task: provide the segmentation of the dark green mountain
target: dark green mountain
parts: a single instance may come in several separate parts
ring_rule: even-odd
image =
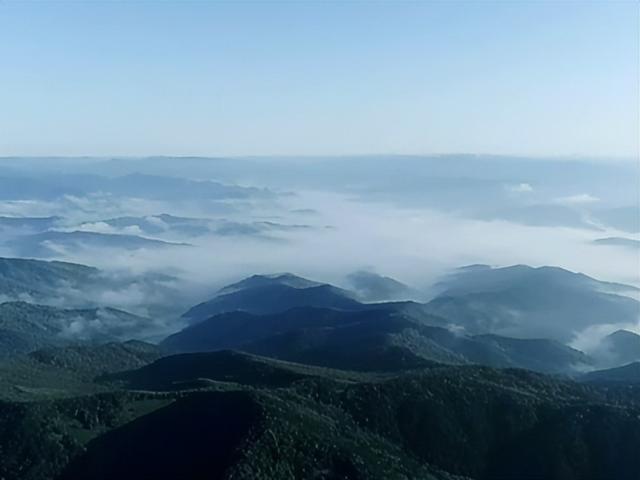
[[[455,334],[444,328],[421,325],[399,318],[392,318],[382,321],[369,321],[328,328],[312,328],[295,330],[240,347],[251,352],[292,361],[337,368],[347,368],[357,370],[367,370],[394,371],[425,366],[435,362],[458,364],[474,363],[499,367],[517,367],[543,372],[573,374],[591,364],[591,360],[584,354],[557,342],[541,339],[517,339],[495,336],[486,336],[471,337]]]
[[[209,305],[196,307],[196,322],[166,339],[160,347],[138,342],[95,344],[95,339],[122,338],[147,320],[112,309],[62,309],[17,302],[0,304],[0,327],[14,352],[0,360],[0,480],[157,479],[390,479],[495,480],[532,478],[547,480],[634,480],[640,476],[636,450],[640,442],[640,364],[578,376],[577,372],[592,368],[590,358],[558,341],[473,332],[478,320],[461,323],[469,312],[448,318],[433,313],[433,303],[398,302],[363,304],[354,299],[349,292],[286,274],[254,277],[222,289]],[[499,273],[477,266],[444,286],[446,297],[456,299],[467,308],[489,314],[500,325],[508,311],[517,311],[518,325],[547,326],[542,315],[583,314],[586,308],[604,308],[607,299],[617,305],[625,286],[606,284],[569,272],[515,267]],[[20,288],[39,281],[27,262],[4,276]],[[620,351],[635,350],[635,337],[630,332],[618,332],[610,337]],[[35,262],[34,268],[47,272],[48,262]],[[493,299],[480,307],[469,298]],[[522,369],[564,374],[551,376]],[[99,282],[89,273],[85,283]],[[568,379],[567,372],[579,378],[579,383]],[[561,299],[548,299],[554,291]],[[170,355],[166,352],[198,352]]]
[[[300,380],[312,378],[328,378],[338,381],[350,382],[368,378],[376,378],[375,375],[367,376],[363,374],[344,371],[319,368],[295,363],[291,363],[229,350],[221,351],[173,355],[158,359],[147,365],[134,370],[116,372],[101,376],[98,380],[103,383],[118,382],[131,389],[160,391],[181,390],[200,385],[208,386],[207,381],[261,387],[287,387]]]
[[[138,417],[170,403],[171,399],[155,395],[132,394],[124,392],[115,392],[67,399],[56,401],[28,402],[0,402],[0,450],[2,454],[0,464],[0,477],[9,480],[48,480],[56,478],[69,461],[83,452],[85,444],[90,440],[129,422]]]
[[[554,480],[615,478],[621,480],[635,479],[640,472],[635,452],[640,436],[640,403],[636,393],[613,387],[602,388],[523,371],[472,366],[438,366],[395,374],[359,374],[286,363],[232,352],[174,355],[132,371],[101,376],[101,388],[130,388],[146,392],[109,392],[68,399],[24,403],[0,402],[0,477],[11,480],[139,478],[248,479],[370,479],[409,478],[453,480],[472,479],[536,478]]]
[[[640,471],[634,452],[640,436],[640,405],[604,390],[516,370],[496,370],[480,367],[436,367],[388,378],[368,377],[334,380],[326,369],[317,375],[290,375],[292,366],[221,351],[212,359],[212,354],[169,357],[155,364],[153,376],[159,385],[175,384],[176,370],[170,363],[177,361],[180,383],[189,390],[173,393],[175,401],[127,423],[91,440],[86,450],[71,461],[60,478],[173,478],[250,479],[296,478],[357,479],[418,478],[448,479],[463,478],[486,479],[521,478],[562,479],[634,479]],[[123,400],[119,399],[105,412],[121,413]],[[133,375],[136,381],[147,377],[144,368]],[[260,381],[272,376],[279,380],[270,385]],[[262,388],[248,386],[257,379]],[[211,360],[226,367],[208,365]],[[200,391],[192,391],[199,379]],[[211,382],[207,388],[203,376]]]
[[[111,389],[101,384],[95,383],[94,379],[98,376],[141,367],[159,358],[162,354],[161,350],[154,345],[136,341],[129,341],[122,343],[111,343],[95,345],[75,345],[64,347],[50,347],[35,351],[29,354],[11,356],[0,359],[0,399],[11,400],[30,401],[90,394]]]
[[[397,445],[359,428],[349,416],[334,408],[311,402],[299,401],[282,393],[253,392],[195,393],[90,442],[87,452],[70,465],[60,479],[93,478],[97,479],[126,478],[252,479],[380,479],[417,477],[427,480],[441,480],[458,478],[421,464],[402,451]]]
[[[291,274],[280,274],[271,276],[257,275],[221,289],[216,297],[192,308],[182,316],[189,321],[195,323],[221,313],[237,311],[259,314],[268,314],[286,311],[292,308],[309,306],[345,310],[354,310],[362,308],[361,304],[354,299],[351,293],[328,284],[319,284]]]
[[[197,324],[190,326],[166,339],[161,343],[164,347],[178,351],[203,351],[233,348],[253,342],[295,329],[318,327],[330,327],[356,321],[389,316],[389,311],[364,311],[350,312],[325,308],[301,307],[288,310],[284,312],[267,315],[259,315],[251,313],[238,311],[219,314]]]
[[[66,345],[75,341],[102,342],[130,337],[132,333],[137,333],[143,324],[148,324],[150,320],[119,310],[111,308],[65,309],[49,306],[32,304],[24,302],[7,302],[0,304],[0,356],[29,352],[42,347]]]
[[[587,382],[605,384],[640,384],[640,362],[635,362],[620,367],[590,372],[584,375],[580,380]]]
[[[612,323],[635,323],[640,309],[639,301],[617,293],[638,293],[634,287],[598,281],[585,275],[570,272],[559,268],[518,266],[494,269],[487,266],[475,266],[462,269],[439,285],[442,293],[426,305],[431,313],[445,318],[468,333],[493,333],[508,336],[534,338],[550,338],[563,342],[570,342],[577,333],[593,325]]]
[[[158,346],[144,342],[131,340],[124,342],[113,342],[96,345],[75,345],[64,347],[49,347],[31,352],[29,357],[43,365],[48,365],[73,372],[87,379],[92,379],[100,375],[141,367],[158,359],[164,354]]]
[[[476,363],[504,367],[517,367],[546,372],[572,373],[577,369],[590,365],[590,359],[582,353],[554,341],[538,339],[516,339],[490,335],[473,337],[457,334],[436,325],[443,320],[432,316],[430,326],[424,317],[419,321],[398,311],[380,309],[351,312],[306,307],[294,309],[279,314],[259,315],[237,312],[218,315],[184,330],[167,338],[161,345],[169,350],[187,352],[239,349],[265,356],[296,362],[335,368],[359,370],[394,370],[422,367],[434,361],[449,363]]]

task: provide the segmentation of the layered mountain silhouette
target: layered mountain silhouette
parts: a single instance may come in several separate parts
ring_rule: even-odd
[[[258,238],[268,238],[271,234],[311,229],[311,225],[301,224],[290,224],[267,221],[255,221],[245,222],[226,219],[215,219],[191,217],[182,217],[164,213],[156,215],[116,217],[95,222],[85,222],[78,227],[85,231],[96,231],[107,228],[112,233],[134,235],[167,239],[173,239],[199,237],[205,235],[232,236]]]
[[[640,248],[640,240],[635,239],[631,238],[621,237],[608,237],[594,240],[593,243],[600,245],[620,247],[638,251]]]
[[[173,176],[151,175],[135,173],[118,176],[103,176],[88,174],[54,174],[36,177],[18,176],[0,176],[0,199],[16,200],[31,199],[51,200],[70,195],[77,197],[83,197],[97,192],[126,197],[169,200],[176,199],[212,200],[229,199],[246,199],[250,198],[265,199],[274,198],[274,192],[261,188],[245,187],[206,180],[194,180]]]
[[[170,275],[154,272],[135,274],[130,274],[123,272],[107,272],[96,268],[74,263],[31,259],[9,258],[0,258],[0,303],[10,301],[20,301],[37,304],[54,305],[63,305],[68,309],[87,309],[101,307],[114,307],[121,310],[131,310],[146,316],[175,318],[184,311],[185,306],[193,302],[189,293],[175,288],[176,278]],[[131,297],[140,299],[140,303],[136,304],[130,301]],[[183,296],[191,299],[185,302]],[[147,321],[141,326],[147,327]]]
[[[517,266],[497,269],[479,265],[459,270],[439,284],[440,294],[427,304],[411,302],[362,303],[356,294],[289,274],[253,276],[220,290],[215,298],[193,308],[184,315],[195,325],[168,338],[163,344],[178,351],[205,351],[234,348],[284,359],[333,367],[349,360],[354,369],[420,365],[425,361],[470,362],[501,366],[516,366],[540,371],[574,373],[594,366],[594,360],[562,343],[572,341],[575,334],[592,325],[612,320],[634,322],[640,310],[640,303],[624,294],[637,292],[631,286],[603,282],[558,268]]]
[[[220,314],[171,336],[162,342],[162,346],[170,351],[198,352],[228,349],[238,349],[280,359],[322,366],[360,370],[394,370],[424,366],[434,361],[457,364],[476,363],[505,367],[510,366],[542,371],[568,373],[589,366],[592,361],[583,353],[554,341],[541,339],[516,339],[492,335],[470,336],[455,333],[445,328],[426,324],[430,319],[432,324],[443,323],[442,319],[435,317],[423,317],[420,322],[393,309],[346,311],[305,307],[292,309],[282,313],[267,315],[256,315],[243,312]]]
[[[46,231],[57,227],[63,220],[60,216],[37,217],[16,217],[0,216],[0,230],[4,233],[22,232],[25,233],[37,233]]]
[[[570,342],[577,333],[593,325],[617,323],[636,323],[640,310],[640,302],[626,295],[637,295],[639,290],[629,286],[598,281],[588,276],[553,267],[534,268],[521,265],[503,268],[494,268],[480,265],[461,269],[439,285],[441,293],[427,305],[429,312],[446,318],[469,333],[494,333],[508,336],[533,338],[538,337],[550,338],[563,342]]]
[[[282,312],[292,308],[306,306],[332,308],[342,310],[356,310],[361,308],[361,304],[353,298],[353,294],[347,291],[331,285],[314,282],[286,273],[273,275],[257,275],[221,289],[215,297],[192,308],[182,316],[189,321],[195,323],[221,313],[237,311],[259,314],[266,314]]]
[[[640,384],[640,362],[634,362],[623,366],[607,369],[594,371],[586,373],[581,379],[583,381],[592,383],[607,384],[618,384],[623,385],[636,384]]]
[[[255,275],[220,289],[212,299],[194,307],[183,317],[189,324],[157,345],[137,341],[115,342],[150,320],[110,308],[65,309],[22,302],[0,303],[0,343],[8,354],[0,358],[0,477],[10,480],[64,480],[114,478],[272,479],[276,478],[367,479],[413,478],[444,480],[539,478],[552,480],[612,478],[634,480],[640,475],[635,449],[640,441],[639,362],[595,371],[599,361],[553,338],[500,334],[500,325],[530,331],[544,311],[555,318],[565,315],[572,319],[586,311],[578,300],[619,315],[635,304],[632,287],[602,282],[563,270],[513,267],[503,269],[475,266],[457,273],[440,284],[441,294],[426,304],[404,300],[365,302],[379,299],[380,277],[364,283],[376,294],[366,295],[289,274]],[[99,284],[100,272],[85,267],[41,261],[14,262],[0,261],[4,289],[17,294],[33,283],[33,295],[49,295],[67,281]],[[601,340],[620,362],[635,358],[639,336],[629,331],[617,331]],[[481,331],[482,318],[471,313],[497,311],[488,329]],[[540,303],[551,291],[568,296],[568,300]],[[459,300],[460,310],[438,308],[451,298]],[[508,309],[518,309],[517,322],[503,314]],[[393,280],[381,276],[383,287],[397,286]],[[482,298],[482,310],[470,299]],[[574,321],[566,329],[589,323]]]
[[[87,231],[49,231],[41,233],[21,236],[5,243],[16,255],[27,257],[49,258],[58,255],[62,252],[89,249],[118,249],[127,250],[154,249],[189,246],[185,243],[170,242],[134,235],[102,233]]]

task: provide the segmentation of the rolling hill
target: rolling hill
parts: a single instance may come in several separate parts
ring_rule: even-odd
[[[0,418],[6,433],[2,440],[21,447],[12,449],[3,467],[5,478],[17,478],[5,472],[22,460],[30,479],[51,478],[70,479],[93,478],[198,478],[223,479],[323,478],[378,479],[398,478],[453,479],[542,478],[551,480],[616,478],[622,480],[635,479],[640,471],[634,452],[640,437],[640,405],[609,390],[518,370],[499,370],[474,366],[435,366],[419,371],[383,377],[332,378],[332,371],[292,365],[230,352],[171,357],[156,362],[153,373],[145,368],[132,372],[135,381],[153,378],[156,385],[173,384],[173,391],[105,394],[28,406],[0,405]],[[23,433],[27,428],[39,437],[40,450],[45,455],[27,456],[34,448]],[[44,415],[56,419],[57,430],[51,430],[37,420]],[[307,368],[307,376],[295,372]],[[95,418],[89,413],[101,408]],[[204,374],[212,383],[202,382]]]
[[[104,344],[72,345],[61,347],[48,347],[25,354],[15,354],[9,357],[0,358],[0,400],[25,401],[39,401],[57,398],[65,398],[112,390],[112,388],[94,381],[98,376],[141,367],[163,356],[162,351],[154,345],[136,341],[128,341],[123,343],[112,342]]]
[[[68,309],[22,302],[8,302],[0,304],[0,357],[20,353],[26,353],[47,346],[60,346],[80,341],[89,342],[101,342],[125,339],[133,333],[138,333],[142,325],[148,324],[150,320],[119,310],[110,308]]]

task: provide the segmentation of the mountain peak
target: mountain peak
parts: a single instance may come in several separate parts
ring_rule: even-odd
[[[640,340],[640,335],[634,332],[628,330],[622,329],[620,329],[610,334],[607,338],[624,338],[635,339]]]
[[[288,272],[264,274],[255,274],[240,281],[226,286],[218,291],[218,295],[224,295],[248,289],[273,285],[282,285],[294,288],[308,288],[322,285],[322,283],[316,282],[296,275]]]

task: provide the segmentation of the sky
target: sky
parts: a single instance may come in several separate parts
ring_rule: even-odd
[[[201,155],[205,156],[479,153],[552,156],[637,157],[640,148],[639,49],[640,7],[638,2],[521,1],[431,2],[302,1],[298,2],[239,1],[0,1],[0,155]]]

